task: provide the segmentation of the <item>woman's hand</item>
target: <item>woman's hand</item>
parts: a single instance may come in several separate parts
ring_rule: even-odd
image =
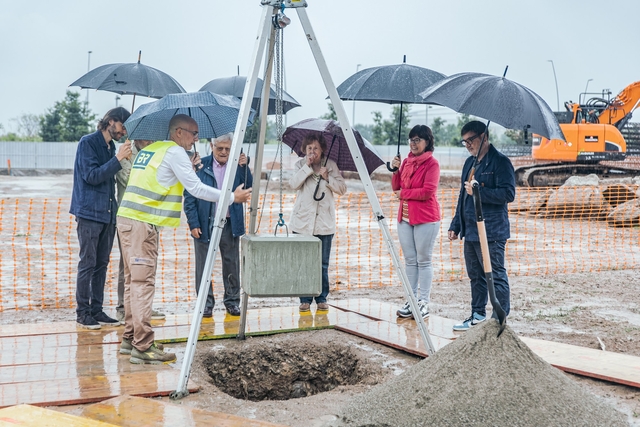
[[[401,164],[401,158],[398,154],[397,157],[396,155],[392,161],[391,166],[394,168],[399,168]]]
[[[319,175],[326,181],[328,181],[328,174],[329,172],[327,168],[325,167],[321,167],[319,171]]]
[[[401,194],[401,190],[398,190],[394,191],[394,193],[399,200],[401,199],[400,194]]]
[[[316,156],[313,154],[307,154],[306,158],[306,162],[307,166],[311,166],[310,167],[314,164],[316,160]]]

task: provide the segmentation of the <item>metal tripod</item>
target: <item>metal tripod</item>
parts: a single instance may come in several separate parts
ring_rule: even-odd
[[[275,39],[275,31],[283,31],[275,27],[284,8],[295,8],[331,101],[333,105],[348,145],[372,208],[374,217],[379,225],[413,313],[420,313],[419,306],[410,286],[406,273],[392,239],[391,234],[346,113],[330,74],[306,12],[307,0],[262,0],[263,11],[249,69],[250,71],[244,90],[241,107],[232,142],[230,157],[224,176],[222,193],[217,204],[213,231],[205,264],[195,310],[193,314],[190,331],[177,389],[171,394],[171,398],[178,399],[188,395],[187,385],[194,356],[204,308],[206,303],[207,293],[206,289],[210,284],[212,270],[225,221],[227,207],[229,202],[242,144],[244,139],[262,56],[266,53],[266,69],[262,96],[260,117],[262,118],[257,146],[254,176],[260,177],[266,130],[266,123]],[[254,185],[251,200],[249,233],[255,234],[255,230],[259,195],[259,185]],[[432,355],[435,351],[422,316],[416,315],[416,322],[428,354]],[[245,292],[243,296],[239,338],[244,336],[248,297]],[[268,50],[264,50],[268,41]]]

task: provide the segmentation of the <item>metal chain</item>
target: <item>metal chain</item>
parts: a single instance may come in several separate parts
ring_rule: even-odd
[[[283,41],[284,37],[283,29],[276,30],[275,51],[275,81],[276,90],[275,109],[276,116],[275,120],[276,126],[276,132],[278,144],[278,149],[280,157],[280,168],[279,172],[280,188],[280,225],[284,225],[283,214],[283,145],[282,136],[284,132],[284,118],[283,103],[284,83],[283,64],[284,58],[283,53]]]

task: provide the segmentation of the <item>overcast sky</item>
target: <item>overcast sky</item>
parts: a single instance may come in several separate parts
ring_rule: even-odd
[[[560,105],[569,100],[577,101],[587,84],[590,92],[609,88],[614,95],[630,83],[640,80],[639,30],[640,1],[550,0],[525,1],[507,0],[308,0],[307,12],[336,86],[359,69],[402,62],[402,56],[406,54],[408,63],[436,70],[449,76],[465,70],[500,75],[509,64],[508,77],[534,90],[555,110],[557,101],[552,61],[556,72]],[[212,79],[236,75],[238,65],[242,74],[247,74],[261,13],[260,0],[186,0],[179,2],[162,0],[108,1],[66,0],[0,0],[0,94],[0,121],[8,131],[13,129],[9,119],[25,113],[41,114],[64,96],[69,84],[87,72],[89,51],[91,69],[108,63],[135,62],[141,49],[142,62],[170,74],[188,91],[195,91]],[[286,10],[293,23],[285,31],[285,61],[288,91],[303,107],[289,111],[288,124],[327,112],[326,92],[294,10]],[[93,91],[89,93],[90,108],[100,116],[115,105],[115,93]],[[358,102],[355,109],[355,123],[371,123],[371,111],[378,110],[387,116],[390,108],[385,104]],[[429,110],[429,122],[435,115],[451,120],[455,115],[442,107]],[[413,122],[424,122],[425,106],[413,106]],[[123,96],[119,104],[131,108],[131,96]],[[346,101],[345,106],[350,118],[353,104]]]

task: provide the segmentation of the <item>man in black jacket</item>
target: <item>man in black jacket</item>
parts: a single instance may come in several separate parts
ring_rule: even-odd
[[[119,107],[108,111],[98,125],[98,129],[95,133],[83,136],[79,141],[74,165],[74,179],[70,213],[76,216],[78,240],[80,248],[76,287],[77,321],[79,326],[89,329],[100,329],[102,324],[119,326],[120,322],[106,315],[102,308],[107,268],[115,234],[116,215],[118,207],[115,191],[115,175],[120,168],[120,161],[131,155],[130,141],[123,144],[115,155],[115,143],[128,133],[123,124],[131,114],[126,109]]]
[[[497,299],[508,316],[510,309],[510,294],[508,278],[504,262],[506,242],[510,235],[510,227],[508,215],[508,204],[515,199],[515,178],[514,169],[510,160],[489,143],[488,129],[484,123],[472,120],[461,129],[462,143],[468,150],[471,156],[467,159],[463,167],[460,193],[455,214],[448,231],[448,239],[453,240],[464,237],[464,252],[466,268],[471,287],[471,315],[463,323],[454,325],[453,330],[464,331],[486,319],[486,307],[488,300],[488,292],[476,220],[475,208],[473,203],[472,180],[479,182],[479,190],[482,206]]]

